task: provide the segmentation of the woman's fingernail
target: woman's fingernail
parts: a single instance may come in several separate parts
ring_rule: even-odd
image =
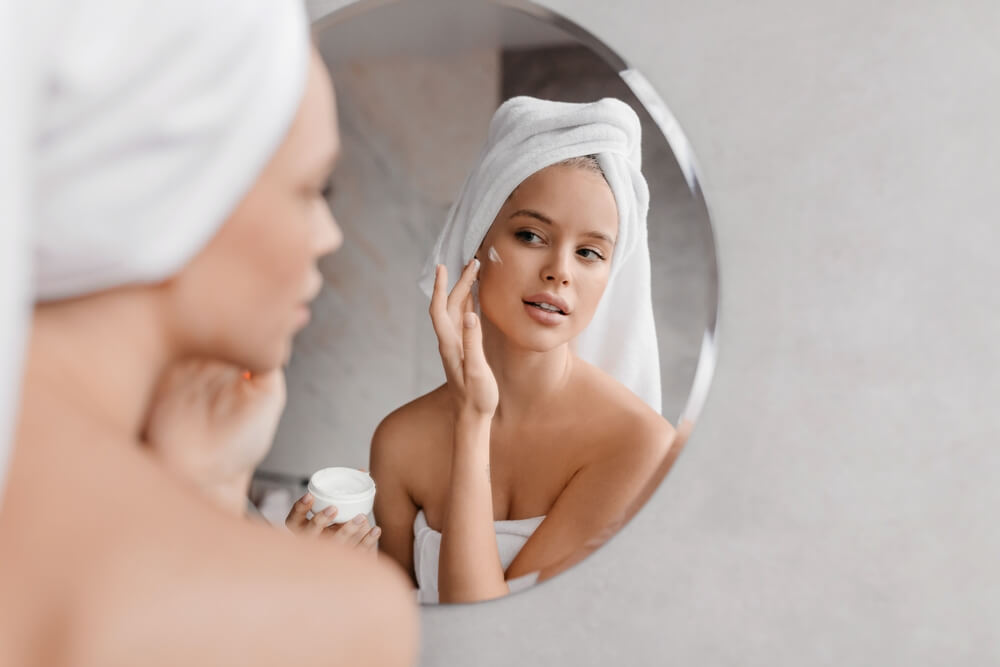
[[[323,510],[324,515],[330,517],[334,516],[337,512],[336,506],[331,505]]]
[[[303,503],[307,503],[307,504],[312,502],[314,498],[311,492],[307,492],[301,499]]]
[[[476,323],[476,317],[474,313],[469,312],[465,314],[464,319],[464,324],[466,328],[471,328],[475,327]]]
[[[352,522],[359,525],[363,523],[366,519],[365,515],[359,514],[354,517],[353,516]]]
[[[473,270],[478,270],[480,267],[480,260],[477,258],[473,258],[472,262],[473,266]]]
[[[381,534],[382,530],[378,527],[377,527],[373,529],[372,534],[375,538],[378,538]]]

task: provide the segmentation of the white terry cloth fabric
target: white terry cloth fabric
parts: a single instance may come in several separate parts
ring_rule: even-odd
[[[0,501],[19,393],[21,360],[31,302],[74,296],[126,283],[159,281],[175,273],[208,242],[249,188],[285,136],[301,100],[308,70],[308,24],[302,0],[180,0],[146,3],[129,0],[36,0],[0,4],[0,99],[5,107],[0,115],[0,387]]]
[[[60,31],[45,72],[45,98],[41,101],[35,161],[36,223],[36,299],[61,299],[130,283],[156,283],[176,273],[208,242],[248,190],[284,138],[301,101],[308,69],[309,31],[302,0],[172,0],[168,2],[134,2],[130,0],[83,0],[65,3],[59,15]]]
[[[596,155],[617,202],[619,217],[619,228],[608,285],[591,324],[576,339],[577,356],[605,370],[659,413],[662,409],[658,351],[651,296],[651,278],[647,234],[648,186],[641,172],[641,125],[635,112],[625,103],[612,97],[585,104],[555,102],[524,96],[509,99],[498,108],[490,124],[486,145],[449,213],[447,221],[424,268],[419,285],[429,297],[432,292],[436,264],[446,265],[451,289],[465,264],[473,257],[507,197],[522,181],[541,169],[573,157]]]
[[[441,539],[441,533],[428,526],[423,510],[419,510],[414,523],[414,568],[418,585],[417,597],[418,602],[431,604],[439,602],[437,582]],[[500,559],[504,571],[508,568],[528,540],[545,518],[545,516],[515,520],[494,521]],[[517,592],[533,585],[537,579],[537,573],[533,573],[507,581],[511,592]]]

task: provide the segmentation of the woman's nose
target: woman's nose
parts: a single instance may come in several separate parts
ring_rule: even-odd
[[[569,259],[564,252],[554,252],[550,260],[543,268],[543,278],[545,282],[563,285],[569,285],[570,281]]]
[[[323,212],[317,222],[318,229],[314,242],[317,256],[322,256],[333,252],[340,248],[343,242],[343,235],[342,231],[328,206],[323,206]]]

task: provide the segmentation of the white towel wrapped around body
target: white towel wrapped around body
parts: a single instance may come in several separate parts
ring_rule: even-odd
[[[595,155],[616,199],[619,216],[619,230],[613,254],[609,282],[593,319],[576,341],[577,356],[603,369],[660,413],[662,408],[658,350],[651,298],[650,265],[647,235],[648,187],[641,171],[641,125],[635,112],[625,103],[612,97],[585,104],[556,102],[521,96],[508,100],[498,108],[490,124],[486,145],[451,209],[445,225],[424,268],[420,285],[428,297],[432,293],[435,265],[445,264],[452,287],[467,262],[472,258],[507,198],[520,183],[541,169],[575,157]]]
[[[417,600],[422,603],[434,604],[439,602],[438,580],[440,553],[442,534],[429,526],[422,509],[417,512],[414,523],[414,570],[417,580]],[[523,519],[494,521],[494,528],[499,556],[502,568],[506,571],[534,532],[544,520],[545,515]],[[539,573],[535,572],[507,581],[511,593],[518,592],[532,586],[537,580]]]

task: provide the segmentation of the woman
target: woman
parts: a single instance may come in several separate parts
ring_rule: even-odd
[[[182,1],[154,10],[140,3],[76,4],[59,27],[62,41],[48,56],[52,69],[38,142],[39,197],[36,230],[36,303],[27,355],[22,408],[0,527],[0,636],[4,663],[23,665],[407,664],[415,657],[415,615],[403,576],[359,551],[302,542],[213,508],[201,493],[211,490],[221,501],[241,492],[260,451],[243,460],[220,456],[232,477],[175,474],[184,461],[154,458],[143,441],[145,429],[164,434],[148,416],[163,371],[186,358],[212,358],[249,370],[254,376],[204,413],[206,442],[184,443],[191,447],[237,442],[242,428],[255,435],[283,401],[280,365],[288,358],[292,335],[309,320],[308,303],[321,287],[315,261],[338,246],[341,238],[322,194],[339,147],[333,93],[325,68],[309,44],[306,20],[300,3],[256,1],[233,3]],[[393,628],[395,642],[381,642],[385,627]]]
[[[471,602],[506,595],[512,581],[536,572],[550,577],[572,560],[575,553],[620,525],[669,451],[675,430],[659,413],[658,362],[650,296],[646,220],[649,193],[640,171],[639,121],[632,110],[619,100],[606,99],[592,104],[564,104],[522,97],[507,101],[495,114],[484,153],[464,186],[428,265],[435,268],[430,312],[447,378],[446,384],[396,410],[382,421],[373,438],[371,464],[378,491],[374,513],[383,532],[379,548],[409,572],[425,601]],[[462,274],[448,295],[448,271]]]

